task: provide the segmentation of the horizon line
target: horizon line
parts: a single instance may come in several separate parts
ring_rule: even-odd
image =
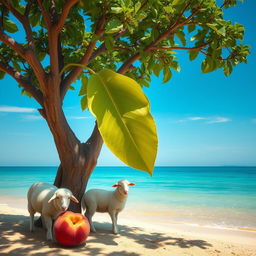
[[[153,168],[160,167],[256,167],[256,165],[157,165]],[[0,165],[0,167],[59,167],[59,165]],[[132,167],[120,165],[99,165],[94,168],[101,167],[118,167],[129,168],[134,169]],[[135,169],[135,170],[139,170],[137,169]]]

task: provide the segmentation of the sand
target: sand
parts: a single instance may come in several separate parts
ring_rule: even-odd
[[[224,256],[256,256],[256,232],[248,230],[238,230],[213,228],[175,223],[165,223],[162,221],[156,222],[156,218],[150,221],[150,218],[143,218],[136,216],[136,213],[131,214],[126,211],[120,214],[119,221],[119,226],[120,232],[117,236],[111,233],[111,223],[108,214],[98,214],[94,217],[97,233],[90,235],[85,244],[75,248],[64,248],[53,242],[45,241],[46,234],[44,229],[36,228],[33,233],[29,232],[29,218],[25,207],[13,208],[15,207],[0,203],[0,255],[16,256],[23,255],[61,255],[65,256],[76,255],[88,255],[131,256],[172,256],[188,255],[193,256],[215,255]]]

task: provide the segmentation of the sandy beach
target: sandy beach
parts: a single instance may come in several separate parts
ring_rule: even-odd
[[[0,255],[91,255],[130,256],[140,256],[157,255],[161,256],[180,255],[201,256],[206,255],[235,256],[252,256],[256,255],[256,232],[248,230],[238,230],[214,228],[176,223],[164,223],[160,218],[158,223],[155,218],[150,221],[150,213],[146,219],[141,218],[141,214],[131,213],[127,210],[120,214],[119,223],[120,234],[114,236],[111,232],[111,223],[108,214],[96,214],[94,218],[96,225],[97,233],[89,236],[86,243],[76,248],[64,248],[53,242],[47,242],[45,238],[45,231],[40,228],[36,228],[34,233],[29,233],[29,220],[28,213],[25,206],[21,203],[15,208],[9,204],[4,204],[1,199],[0,210]]]

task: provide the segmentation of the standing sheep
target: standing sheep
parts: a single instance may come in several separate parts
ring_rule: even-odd
[[[92,189],[86,192],[83,197],[81,202],[82,212],[88,219],[91,227],[91,232],[97,232],[92,222],[92,217],[95,212],[108,212],[112,220],[112,230],[114,234],[118,234],[117,221],[117,217],[120,211],[124,209],[128,194],[129,186],[134,186],[135,184],[130,182],[126,180],[121,180],[117,182],[119,183],[113,185],[112,187],[116,187],[116,190],[112,191],[109,191],[101,189]]]
[[[30,188],[27,195],[28,203],[28,210],[30,214],[30,231],[32,232],[34,229],[34,214],[37,212],[41,213],[41,215],[47,230],[47,240],[53,240],[52,233],[52,219],[57,218],[60,214],[68,209],[70,201],[71,200],[77,203],[79,203],[77,199],[75,198],[70,190],[63,188],[58,189],[58,188],[48,183],[38,182],[33,184]]]

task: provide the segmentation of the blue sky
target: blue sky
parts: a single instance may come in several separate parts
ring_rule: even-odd
[[[171,81],[163,85],[160,78],[153,78],[150,88],[144,90],[151,102],[151,109],[157,125],[159,140],[159,150],[156,165],[256,165],[256,51],[255,47],[256,37],[256,28],[254,22],[256,6],[256,1],[246,1],[226,13],[226,18],[243,24],[246,30],[244,43],[251,45],[251,54],[248,58],[248,65],[242,64],[236,67],[231,76],[225,77],[221,70],[208,74],[202,74],[200,68],[200,58],[194,62],[190,62],[185,51],[178,54],[181,69],[181,73],[174,73]],[[13,79],[7,76],[4,80],[0,80],[0,165],[58,165],[59,161],[53,140],[46,123],[35,110],[38,106],[34,100],[21,95],[20,90]],[[64,103],[64,110],[71,126],[82,142],[88,137],[94,124],[94,120],[90,113],[81,111],[78,96],[79,84],[75,84],[78,90],[69,92]],[[99,161],[99,165],[123,165],[104,145]]]

